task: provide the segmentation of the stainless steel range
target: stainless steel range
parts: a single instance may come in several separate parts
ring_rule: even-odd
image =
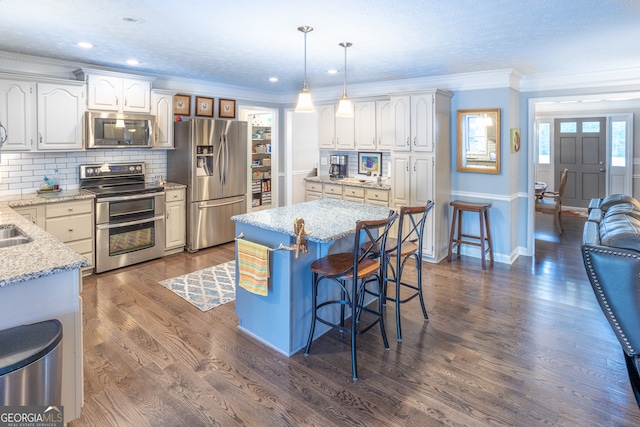
[[[80,166],[80,187],[95,194],[96,231],[95,235],[96,271],[98,273],[161,257],[164,253],[165,243],[165,192],[162,186],[145,184],[145,164],[132,162],[115,164],[89,164]]]

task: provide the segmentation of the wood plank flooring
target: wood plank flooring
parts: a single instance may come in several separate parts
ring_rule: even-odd
[[[358,339],[359,380],[351,381],[349,337],[330,332],[315,342],[308,357],[300,353],[288,358],[238,331],[233,302],[204,313],[157,284],[162,280],[234,259],[233,243],[191,254],[185,253],[85,278],[83,290],[85,401],[81,416],[69,426],[356,426],[640,426],[640,410],[633,399],[620,346],[599,307],[586,277],[579,248],[584,218],[564,217],[565,235],[557,237],[551,215],[537,214],[536,257],[520,257],[512,266],[498,263],[483,272],[479,259],[464,257],[451,263],[424,264],[424,278],[430,322],[424,322],[417,299],[402,307],[403,342],[396,342],[394,306],[385,308],[390,349],[385,352],[378,328],[372,329]]]

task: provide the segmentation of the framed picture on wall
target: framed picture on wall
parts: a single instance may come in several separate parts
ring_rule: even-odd
[[[218,112],[220,118],[235,118],[236,114],[236,101],[227,99],[219,99],[219,114]]]
[[[183,115],[190,116],[190,105],[191,97],[188,95],[184,95],[178,94],[174,96],[174,104],[173,108],[174,112],[174,115]]]
[[[213,98],[199,97],[199,95],[196,99],[196,115],[201,116],[209,117],[213,117],[214,101]]]
[[[358,152],[358,174],[372,175],[374,174],[381,175],[382,168],[381,161],[381,153],[376,153]]]

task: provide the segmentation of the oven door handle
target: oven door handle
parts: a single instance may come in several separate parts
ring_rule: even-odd
[[[102,198],[97,199],[97,202],[114,202],[132,200],[142,199],[165,195],[164,191],[161,192],[147,193],[125,196],[118,196]]]
[[[159,215],[154,217],[133,221],[121,223],[99,224],[96,225],[96,229],[100,230],[116,228],[122,227],[142,224],[166,219],[164,215]]]

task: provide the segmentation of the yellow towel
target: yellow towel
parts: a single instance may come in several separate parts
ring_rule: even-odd
[[[268,296],[269,260],[269,252],[267,247],[244,239],[237,239],[237,246],[239,273],[239,286],[257,295]]]

